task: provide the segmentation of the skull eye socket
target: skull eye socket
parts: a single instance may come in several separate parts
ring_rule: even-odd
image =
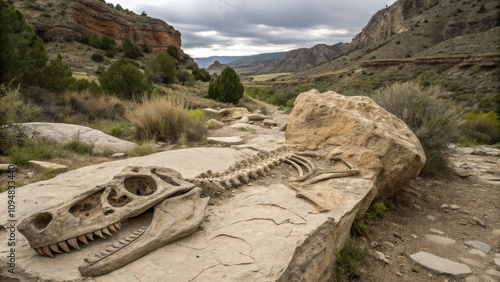
[[[88,217],[99,211],[101,206],[100,199],[101,196],[103,192],[103,190],[97,192],[78,202],[69,209],[69,212],[76,217],[82,217],[80,216]]]
[[[53,219],[52,214],[47,212],[43,212],[43,213],[38,214],[35,218],[33,222],[34,227],[39,230],[41,230],[45,229],[52,220]]]
[[[155,183],[154,179],[150,178],[151,177],[137,176],[133,176],[135,177],[130,177],[126,179],[125,178],[124,185],[126,190],[135,195],[142,196],[148,196],[154,193],[157,189],[156,183]]]

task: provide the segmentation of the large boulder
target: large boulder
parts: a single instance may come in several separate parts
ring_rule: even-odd
[[[98,154],[107,153],[125,152],[137,145],[135,143],[117,138],[106,134],[98,130],[83,126],[70,124],[58,123],[33,122],[21,124],[28,130],[28,132],[31,137],[43,137],[56,142],[63,143],[69,142],[74,140],[78,140],[85,143],[94,145],[93,152]]]
[[[426,156],[418,139],[404,122],[378,105],[370,98],[361,96],[351,97],[344,96],[332,91],[320,93],[315,89],[298,95],[290,117],[285,136],[288,143],[306,150],[312,150],[323,149],[328,151],[331,156],[339,156],[347,160],[358,169],[365,173],[375,177],[375,196],[382,198],[387,198],[399,191],[405,184],[418,175],[426,160]]]

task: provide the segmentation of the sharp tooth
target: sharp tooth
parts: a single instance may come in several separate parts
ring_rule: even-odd
[[[101,231],[102,230],[98,230],[94,232],[94,234],[104,239],[106,238],[104,236]]]
[[[52,244],[49,246],[51,250],[57,253],[63,253],[59,248],[57,244]]]
[[[119,223],[115,223],[114,225],[116,229],[121,229],[121,222],[117,222]]]
[[[73,239],[68,239],[67,242],[69,245],[78,250],[80,250],[80,248],[78,244],[78,242],[76,238],[71,238]]]
[[[112,224],[108,226],[108,229],[112,232],[116,233],[116,230],[113,224]]]
[[[104,228],[100,231],[103,231],[101,232],[109,236],[112,236],[112,233],[107,229],[109,228],[104,227],[106,228]]]
[[[52,258],[54,257],[54,256],[51,251],[49,247],[50,246],[46,246],[42,247],[43,252],[48,256]]]
[[[63,242],[59,242],[58,245],[58,246],[62,248],[65,252],[70,253],[71,251],[69,247],[65,241],[61,241]]]
[[[87,234],[84,235],[90,240],[93,241],[94,240],[93,235],[93,233],[89,233]]]
[[[44,256],[46,256],[42,249],[43,248],[35,248],[35,251],[41,255]]]
[[[85,235],[81,235],[83,236],[78,236],[78,239],[85,244],[89,244],[88,243],[87,239]]]

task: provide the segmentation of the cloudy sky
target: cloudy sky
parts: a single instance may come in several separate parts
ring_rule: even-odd
[[[331,45],[340,42],[350,42],[355,35],[360,32],[375,12],[393,4],[396,0],[358,0],[354,1],[340,0],[191,0],[151,0],[147,1],[127,0],[107,0],[108,3],[118,4],[139,14],[144,11],[151,17],[160,18],[181,32],[182,36],[182,50],[194,57],[251,55],[261,53],[285,51],[305,47],[311,47],[320,43]]]

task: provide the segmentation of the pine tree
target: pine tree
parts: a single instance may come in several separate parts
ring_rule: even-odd
[[[211,99],[227,103],[233,103],[235,106],[243,96],[244,91],[244,87],[240,80],[238,74],[230,67],[226,67],[222,72],[220,76],[217,77],[217,79],[211,81],[209,85],[208,97]]]

